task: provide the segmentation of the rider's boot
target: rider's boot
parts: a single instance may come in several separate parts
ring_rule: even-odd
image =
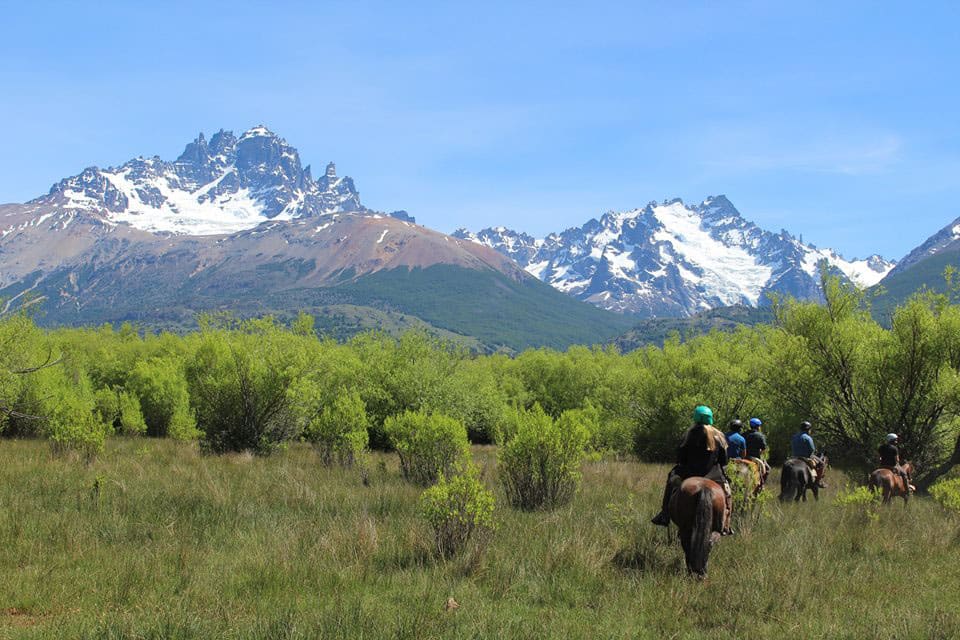
[[[670,522],[669,511],[669,503],[673,492],[672,479],[668,478],[664,491],[661,510],[650,522],[658,526],[669,526]]]
[[[911,479],[908,474],[904,472],[901,476],[905,487],[906,493],[908,496],[915,491],[915,487],[911,483]]]

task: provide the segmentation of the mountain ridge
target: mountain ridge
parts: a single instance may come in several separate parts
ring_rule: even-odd
[[[685,205],[680,198],[649,203],[642,208],[621,212],[610,211],[583,224],[541,239],[500,226],[473,232],[460,228],[452,235],[488,246],[516,260],[529,273],[560,290],[605,309],[629,313],[643,317],[688,316],[707,309],[742,304],[757,306],[765,304],[767,293],[787,294],[802,299],[820,299],[819,266],[825,261],[828,269],[865,287],[877,283],[895,264],[876,255],[863,260],[846,261],[836,252],[804,243],[783,229],[779,234],[767,231],[744,218],[725,195],[709,197],[698,205]]]
[[[518,350],[532,346],[564,347],[575,342],[602,343],[628,328],[626,320],[567,297],[536,280],[500,252],[417,225],[410,213],[400,210],[387,214],[364,207],[351,177],[339,177],[332,161],[316,180],[309,166],[302,166],[297,150],[266,128],[258,125],[239,136],[222,130],[209,139],[199,134],[175,161],[141,157],[107,169],[90,167],[53,185],[48,193],[24,204],[0,205],[0,292],[7,312],[28,303],[40,309],[44,323],[70,325],[133,320],[143,325],[174,328],[190,326],[201,311],[229,311],[249,315],[287,315],[306,308],[330,319],[337,309],[351,309],[350,314],[390,322],[409,327],[414,316],[444,334],[478,338],[484,348]],[[350,333],[326,326],[341,337]]]

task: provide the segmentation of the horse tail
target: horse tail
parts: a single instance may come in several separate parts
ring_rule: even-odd
[[[793,500],[798,489],[792,481],[794,475],[792,467],[785,465],[781,474],[781,492],[778,499],[783,502]]]
[[[688,570],[702,577],[706,575],[708,558],[712,544],[712,534],[714,526],[713,499],[713,493],[709,488],[703,487],[698,491],[690,539],[689,552],[687,559]]]

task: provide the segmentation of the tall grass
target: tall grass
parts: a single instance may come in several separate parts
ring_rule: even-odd
[[[483,556],[435,560],[429,528],[416,514],[419,489],[401,480],[394,456],[376,454],[365,487],[357,470],[322,467],[312,449],[298,445],[267,459],[244,456],[204,457],[189,445],[166,440],[112,439],[104,456],[90,466],[52,457],[44,442],[0,441],[0,638],[488,638],[660,638],[664,637],[949,638],[960,636],[960,523],[926,498],[871,512],[833,505],[832,488],[819,503],[776,505],[715,548],[707,582],[686,577],[678,543],[647,522],[657,507],[666,467],[609,461],[586,465],[582,489],[570,504],[547,513],[498,509],[499,530]],[[493,450],[473,449],[489,487],[496,488]],[[451,596],[461,607],[446,611]]]

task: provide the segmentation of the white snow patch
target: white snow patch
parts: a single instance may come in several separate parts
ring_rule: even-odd
[[[389,230],[384,230],[377,241],[376,244],[381,244],[384,239],[387,234],[388,234]]]
[[[136,188],[142,186],[128,178],[129,169],[114,173],[101,172],[128,200],[128,208],[122,212],[107,212],[107,218],[115,222],[122,222],[144,231],[196,235],[210,235],[229,234],[251,229],[270,219],[263,215],[263,206],[251,194],[249,189],[243,188],[232,194],[223,194],[200,202],[197,195],[206,195],[214,184],[207,185],[195,194],[171,187],[165,176],[158,176],[146,181],[148,185],[157,189],[165,200],[157,207],[142,201]],[[271,220],[289,220],[293,216],[285,211]]]
[[[830,249],[810,249],[804,258],[803,267],[806,272],[814,277],[819,277],[819,265],[822,260],[826,260],[829,265],[838,269],[857,286],[865,288],[877,285],[896,265],[886,262],[881,263],[879,270],[871,264],[871,260],[855,260],[849,261]]]
[[[549,260],[545,260],[537,263],[530,264],[524,269],[529,273],[538,279],[543,280],[543,273],[545,269],[549,266],[550,262]]]
[[[701,226],[701,219],[696,213],[678,202],[654,207],[653,212],[664,228],[654,234],[654,240],[669,242],[677,253],[684,257],[687,262],[699,268],[703,275],[699,276],[685,269],[680,269],[684,278],[701,284],[708,295],[714,296],[724,305],[736,304],[746,300],[752,305],[758,304],[761,292],[773,272],[770,267],[758,264],[754,257],[741,248],[727,246],[712,237]]]

